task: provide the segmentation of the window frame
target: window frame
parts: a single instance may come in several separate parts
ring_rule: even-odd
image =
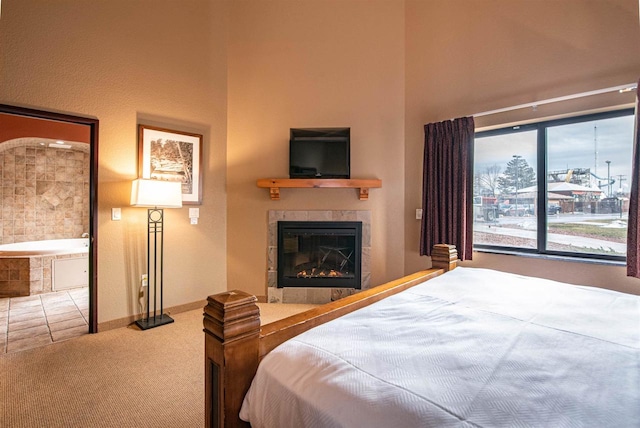
[[[626,256],[562,251],[546,249],[548,228],[547,213],[547,167],[548,163],[547,154],[547,128],[626,116],[633,116],[635,112],[634,108],[624,108],[604,112],[585,114],[518,125],[514,125],[474,133],[474,153],[476,149],[475,140],[479,138],[537,130],[536,152],[537,156],[536,175],[536,182],[538,190],[536,208],[536,223],[537,227],[536,248],[527,248],[486,244],[473,244],[474,251],[504,253],[519,255],[533,255],[559,257],[571,259],[610,262],[626,262]],[[475,160],[472,168],[475,170]],[[476,171],[471,171],[473,176]]]

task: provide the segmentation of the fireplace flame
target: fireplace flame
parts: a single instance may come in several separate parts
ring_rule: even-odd
[[[297,277],[300,278],[325,277],[341,277],[345,275],[338,271],[331,269],[330,270],[319,268],[313,268],[309,270],[302,270],[297,273]]]

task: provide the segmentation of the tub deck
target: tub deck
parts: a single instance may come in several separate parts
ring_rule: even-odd
[[[84,271],[62,276],[76,278],[86,276],[86,283],[82,284],[78,283],[77,286],[88,286],[88,238],[80,239],[64,239],[8,244],[0,245],[0,297],[13,297],[26,296],[54,291],[54,274],[57,260],[59,263],[58,269],[64,269],[70,266],[78,267]],[[61,263],[72,259],[84,259],[87,263]]]

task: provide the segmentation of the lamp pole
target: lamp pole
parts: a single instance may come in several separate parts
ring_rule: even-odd
[[[607,175],[608,191],[607,196],[610,197],[611,197],[611,185],[610,166],[611,162],[610,160],[606,160],[607,168]]]
[[[519,171],[519,159],[522,157],[519,155],[512,155],[515,160],[515,165],[516,169],[515,178],[515,215],[518,216],[518,191]]]

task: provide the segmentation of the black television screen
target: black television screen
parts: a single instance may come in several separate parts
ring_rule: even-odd
[[[350,178],[350,128],[319,128],[307,129],[291,128],[290,133],[290,178]]]

